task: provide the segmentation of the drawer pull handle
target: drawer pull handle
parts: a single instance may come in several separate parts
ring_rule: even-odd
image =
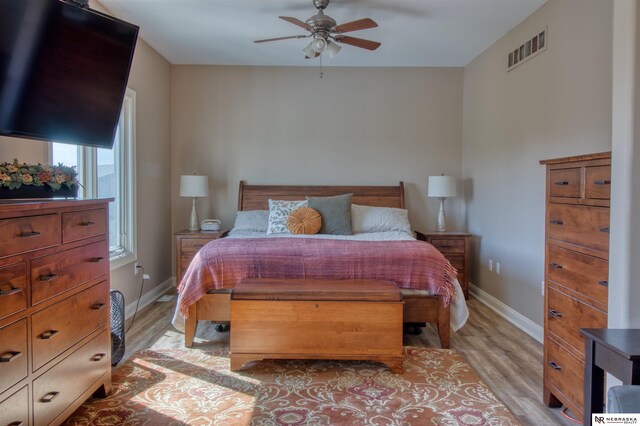
[[[89,221],[85,221],[87,222],[83,222],[79,225],[85,227],[96,225],[95,224],[95,222]]]
[[[57,330],[48,330],[40,335],[39,338],[43,340],[48,340],[55,336],[55,335],[59,333],[59,331]]]
[[[194,247],[197,248],[201,248],[205,245],[203,244],[194,244]]]
[[[53,391],[55,392],[50,392],[46,394],[40,400],[40,402],[44,403],[48,403],[53,401],[59,394],[59,392],[57,392]]]
[[[554,361],[549,361],[548,364],[550,366],[555,370],[560,370],[562,369],[560,365],[559,365]]]
[[[599,280],[599,284],[603,286],[608,287],[608,281],[604,280],[600,281]]]
[[[609,180],[597,180],[593,181],[593,184],[598,185],[610,185],[611,183],[611,181]]]
[[[107,355],[104,353],[97,353],[99,354],[95,354],[92,358],[91,356],[91,361],[92,361],[96,362],[101,360]]]
[[[33,232],[24,232],[19,235],[22,238],[26,238],[33,237],[41,235],[41,233],[36,231],[31,231]]]
[[[549,310],[549,315],[550,315],[556,318],[562,318],[563,316],[563,314],[562,313],[555,310]]]
[[[22,426],[25,424],[21,421],[14,421],[10,423],[6,426]]]
[[[556,181],[555,184],[556,185],[562,186],[569,185],[569,182],[567,181]]]
[[[105,257],[92,257],[89,261],[93,263],[97,263],[101,262],[104,258]]]
[[[551,223],[549,224],[559,225],[563,225],[563,221],[561,220],[553,220],[549,222]]]
[[[91,308],[93,310],[99,310],[103,308],[104,308],[105,304],[103,303],[98,302],[98,303],[93,304]]]
[[[559,264],[555,263],[550,263],[549,266],[554,269],[562,270],[563,268],[563,266]]]
[[[609,227],[604,227],[606,228],[602,228],[601,227],[600,232],[607,233],[608,235],[609,231]]]
[[[40,276],[40,281],[51,281],[56,279],[59,277],[58,274],[52,273],[54,274],[44,274]]]
[[[8,296],[23,292],[21,288],[13,287],[9,290],[0,290],[0,296]]]
[[[20,357],[23,354],[20,352],[9,352],[2,355],[0,355],[0,363],[6,363],[11,362]]]

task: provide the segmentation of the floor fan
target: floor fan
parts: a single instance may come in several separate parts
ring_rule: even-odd
[[[124,316],[125,310],[123,293],[117,290],[110,290],[110,309],[111,331],[111,360],[112,366],[117,365],[123,358],[125,351],[125,331]]]

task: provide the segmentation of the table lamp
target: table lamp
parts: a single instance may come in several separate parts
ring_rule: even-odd
[[[445,199],[449,197],[455,197],[457,193],[456,188],[456,182],[455,177],[442,175],[440,176],[428,176],[428,197],[440,198],[440,205],[437,223],[435,231],[438,232],[446,232],[446,222],[444,204]]]
[[[189,227],[189,230],[196,231],[200,229],[198,217],[196,209],[196,199],[200,197],[206,197],[209,195],[208,184],[208,177],[199,175],[182,175],[180,178],[180,191],[179,195],[183,197],[192,197],[192,208]]]

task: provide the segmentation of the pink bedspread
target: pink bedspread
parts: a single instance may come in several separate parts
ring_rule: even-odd
[[[178,288],[180,296],[179,308],[182,315],[187,316],[188,307],[213,289],[232,288],[241,278],[305,278],[328,279],[374,279],[394,281],[400,288],[413,288],[441,295],[447,305],[455,296],[454,280],[457,272],[438,250],[424,241],[364,241],[299,238],[249,239],[230,238],[211,241],[201,249],[189,266]]]

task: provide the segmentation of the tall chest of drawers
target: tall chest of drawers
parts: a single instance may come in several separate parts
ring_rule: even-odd
[[[609,218],[611,176],[611,152],[603,153],[540,161],[547,168],[546,207],[545,265],[544,373],[543,398],[548,406],[567,406],[578,420],[583,420],[584,341],[579,328],[607,328],[608,292]]]
[[[56,425],[61,423],[93,393],[107,395],[111,386],[109,310],[108,200],[53,200],[49,201],[0,201],[0,418],[2,424],[21,425]]]

